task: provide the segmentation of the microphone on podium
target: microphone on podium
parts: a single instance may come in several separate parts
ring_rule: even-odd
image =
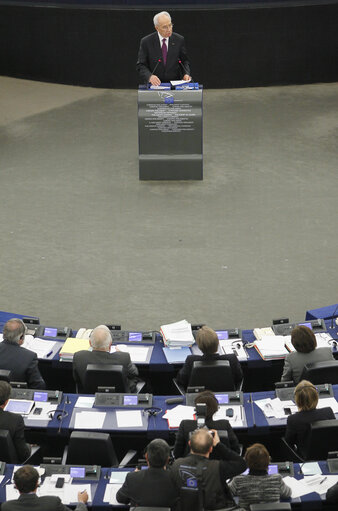
[[[191,78],[191,82],[193,82],[193,79],[187,71],[181,60],[179,58],[178,62],[182,68],[184,72],[184,75],[189,75]]]
[[[151,76],[154,75],[155,72],[158,66],[162,61],[162,60],[163,59],[159,58],[156,64],[151,73]],[[151,82],[148,82],[148,86],[149,88],[149,83]]]

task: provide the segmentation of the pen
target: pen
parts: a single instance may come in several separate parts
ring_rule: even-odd
[[[325,476],[319,484],[322,484],[326,479],[327,481],[327,476],[326,478]]]
[[[53,352],[53,350],[51,350],[46,356],[47,359]]]

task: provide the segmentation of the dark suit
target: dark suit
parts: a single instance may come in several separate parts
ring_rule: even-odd
[[[86,369],[88,364],[99,364],[122,365],[126,374],[128,383],[130,388],[126,391],[136,392],[136,388],[138,369],[131,361],[129,353],[119,352],[110,353],[103,351],[95,351],[97,350],[89,351],[85,350],[75,353],[73,360],[73,375],[74,379],[79,385],[79,390],[83,389],[84,385]]]
[[[5,411],[0,407],[0,429],[9,431],[12,440],[17,454],[17,460],[13,460],[12,463],[22,462],[26,460],[30,454],[31,450],[30,446],[26,443],[24,433],[24,423],[23,419],[21,415]]]
[[[335,415],[330,407],[298,412],[292,415],[289,415],[287,419],[287,425],[285,437],[287,442],[291,445],[296,445],[298,453],[304,458],[308,435],[310,430],[310,424],[317,421],[335,419]]]
[[[40,373],[38,366],[38,361],[36,353],[20,346],[19,344],[10,342],[4,340],[0,345],[0,369],[11,370],[11,381],[20,381],[27,382],[29,388],[45,389],[46,387],[45,383]]]
[[[134,506],[172,507],[174,507],[179,497],[179,489],[174,483],[170,475],[170,471],[162,468],[156,468],[150,467],[147,469],[128,473],[124,483],[117,493],[116,497],[118,502],[125,504],[130,504]]]
[[[1,510],[4,511],[70,511],[70,509],[62,503],[59,497],[53,496],[46,496],[38,497],[35,493],[27,494],[22,493],[17,500],[13,500],[5,502],[1,506]],[[76,507],[75,511],[85,511],[88,509],[84,503],[78,503]]]
[[[162,57],[162,50],[159,37],[157,31],[141,39],[136,67],[139,77],[141,83],[148,83],[151,75],[154,74],[163,82],[168,82],[172,80],[179,80],[186,74],[190,75],[190,67],[186,51],[184,37],[176,33],[172,33],[172,35],[169,39],[167,58],[165,66]],[[179,61],[180,59],[185,70],[184,71]],[[159,63],[159,58],[162,61]],[[157,64],[156,70],[154,70]]]
[[[175,458],[184,457],[189,453],[189,446],[188,444],[190,433],[197,428],[197,420],[183,420],[180,424],[174,447],[174,454]],[[206,420],[206,426],[210,429],[215,429],[219,431],[225,431],[229,434],[227,439],[220,439],[224,444],[236,453],[240,454],[240,448],[238,440],[228,420]],[[210,459],[217,459],[217,450],[213,450],[210,455]]]
[[[329,488],[326,494],[326,501],[329,503],[338,503],[338,483],[337,483],[330,488]]]
[[[225,360],[229,361],[232,372],[235,385],[239,384],[242,380],[243,376],[242,370],[237,358],[235,354],[224,355],[220,355],[217,353],[213,354],[203,355],[189,355],[186,360],[185,363],[179,372],[177,376],[177,381],[181,384],[186,388],[189,382],[190,377],[194,362],[197,361],[206,361],[206,362],[214,360]]]

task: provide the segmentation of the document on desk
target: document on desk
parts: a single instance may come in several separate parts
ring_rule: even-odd
[[[121,488],[122,484],[110,484],[110,483],[106,485],[105,491],[103,499],[103,502],[107,502],[111,504],[112,505],[119,505],[119,504],[116,499],[116,495],[119,489]]]
[[[271,360],[283,358],[289,353],[285,346],[285,341],[284,336],[271,335],[269,336],[263,336],[261,339],[254,342],[254,346],[256,350],[263,359],[264,360]]]
[[[331,398],[322,398],[318,400],[317,408],[322,408],[329,407],[332,409],[333,413],[337,414],[338,412],[338,404],[335,398],[333,397],[329,397]]]
[[[184,363],[186,359],[191,353],[190,348],[186,347],[163,347],[162,349],[168,363],[171,364],[180,363]]]
[[[128,346],[124,344],[120,344],[116,346],[111,346],[110,353],[113,353],[117,351],[125,352],[129,353],[132,363],[146,363],[150,361],[149,353],[150,349],[152,351],[153,347],[145,346],[136,346],[130,345]]]
[[[299,480],[289,476],[283,478],[284,483],[291,488],[292,492],[291,497],[294,499],[310,493],[315,492],[321,495],[326,493],[329,488],[335,484],[338,480],[338,475],[333,475],[322,475],[304,476],[304,478]]]
[[[174,408],[170,410],[167,410],[163,417],[163,418],[168,420],[168,424],[169,428],[178,428],[182,420],[189,419],[195,419],[195,406],[191,406],[179,405]]]
[[[92,408],[94,404],[95,399],[95,395],[94,397],[86,396],[80,396],[77,400],[74,407],[77,408]]]
[[[332,337],[329,333],[325,332],[320,332],[322,333],[316,333],[315,335],[317,343],[317,348],[324,347],[328,347],[332,348],[332,344],[329,342],[334,340],[333,339]],[[286,335],[288,336],[284,336],[285,341],[285,345],[286,347],[290,352],[295,351],[295,349],[291,342],[291,335]]]
[[[79,411],[75,413],[75,418],[74,429],[102,429],[104,421],[106,417],[106,412],[91,412]]]
[[[89,484],[74,484],[68,483],[64,485],[64,495],[63,499],[61,499],[64,504],[73,504],[78,502],[78,492],[82,492],[87,491],[88,497],[88,503],[92,502],[91,485]]]
[[[218,341],[220,345],[224,354],[235,354],[237,357],[239,361],[246,361],[248,357],[247,358],[247,354],[244,349],[242,340],[240,339],[222,339]]]
[[[54,412],[56,411],[57,407],[57,405],[49,402],[42,402],[38,401],[40,402],[36,402],[34,407],[31,411],[27,417],[28,420],[44,421],[48,421],[52,420]],[[37,409],[39,412],[39,408],[41,410],[39,414],[35,413]]]
[[[142,414],[141,410],[118,410],[117,412],[116,410],[117,426],[120,428],[128,428],[143,427]]]
[[[243,415],[244,411],[242,406],[241,405],[231,406],[224,406],[222,405],[214,415],[212,420],[221,420],[225,419],[229,421],[232,427],[242,427],[244,426]],[[233,416],[231,417],[227,416],[226,413],[228,409],[232,409],[233,411]]]
[[[60,343],[55,341],[51,341],[38,338],[34,338],[34,337],[30,335],[26,335],[24,342],[21,346],[25,348],[36,353],[37,357],[41,359],[46,358],[53,353],[54,347]]]
[[[5,486],[6,492],[6,501],[10,500],[14,500],[18,499],[20,495],[14,484],[9,484]]]
[[[260,408],[267,418],[272,417],[278,419],[285,419],[287,416],[286,409],[290,408],[292,414],[297,411],[297,407],[294,402],[290,400],[282,401],[278,398],[271,399],[270,397],[265,399],[255,401],[255,404]]]

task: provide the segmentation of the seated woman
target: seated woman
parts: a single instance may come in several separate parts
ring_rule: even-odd
[[[238,440],[228,420],[213,420],[213,416],[217,411],[219,407],[218,402],[214,394],[210,391],[205,391],[198,394],[195,399],[195,404],[202,403],[206,403],[206,415],[205,426],[209,429],[214,429],[220,431],[227,431],[227,438],[221,438],[221,442],[223,443],[232,450],[239,454],[240,452],[240,448]],[[173,452],[176,459],[180,457],[185,457],[189,452],[189,447],[188,442],[190,437],[190,433],[197,429],[197,420],[190,420],[186,419],[181,422],[176,438]],[[213,450],[210,455],[210,459],[218,459]]]
[[[236,355],[232,354],[226,355],[227,354],[222,355],[218,354],[219,342],[216,332],[207,326],[203,326],[197,331],[196,342],[203,355],[189,355],[186,360],[184,365],[177,375],[177,381],[186,388],[189,382],[190,377],[194,361],[202,361],[225,360],[229,361],[235,385],[237,385],[242,381],[243,375],[241,367]]]
[[[291,496],[291,489],[284,482],[281,474],[268,474],[268,469],[270,458],[269,452],[264,445],[257,443],[248,448],[245,455],[245,459],[249,469],[249,474],[236,476],[228,485],[233,495],[239,497],[239,506],[248,510],[250,505],[256,503],[279,502],[280,498],[287,498]]]
[[[314,385],[310,382],[306,380],[302,380],[295,388],[295,402],[299,411],[293,415],[289,415],[287,421],[287,425],[285,437],[286,441],[294,448],[294,446],[301,457],[305,457],[306,452],[307,440],[310,429],[310,424],[317,421],[335,419],[335,415],[330,407],[316,409],[318,402],[318,393]]]
[[[305,365],[316,362],[329,361],[334,359],[331,348],[327,347],[317,348],[317,343],[315,335],[311,329],[303,325],[298,325],[291,331],[291,342],[296,351],[290,353],[286,356],[281,381],[292,381],[296,384],[299,383]]]

